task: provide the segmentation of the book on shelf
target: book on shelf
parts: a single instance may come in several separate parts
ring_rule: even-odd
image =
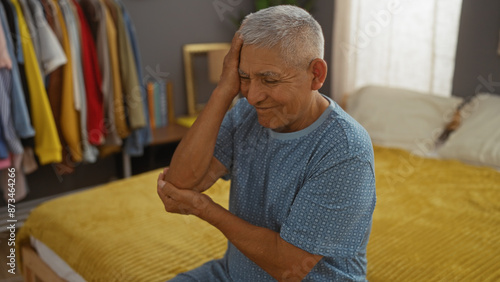
[[[150,128],[152,129],[156,128],[154,108],[154,83],[150,81],[147,84],[146,90],[147,90],[148,110],[149,114]]]
[[[165,81],[162,80],[159,84],[160,91],[159,92],[160,115],[161,124],[161,128],[167,126],[168,122],[168,116],[167,97],[166,86]]]
[[[160,81],[150,81],[147,83],[147,87],[149,112],[149,116],[151,129],[163,127],[167,126],[168,122],[168,102],[166,90],[166,85],[164,81]]]

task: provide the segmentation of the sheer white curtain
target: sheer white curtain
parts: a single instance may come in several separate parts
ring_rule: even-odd
[[[433,93],[437,95],[449,96],[451,93],[456,49],[462,0],[336,0],[334,20],[334,35],[332,88],[333,98],[339,101],[343,95],[365,85],[372,84],[404,88]]]

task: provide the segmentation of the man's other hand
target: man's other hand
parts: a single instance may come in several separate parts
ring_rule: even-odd
[[[170,213],[174,213],[190,215],[201,217],[204,211],[206,211],[209,206],[214,203],[210,197],[206,195],[196,191],[185,189],[180,189],[176,187],[169,182],[163,180],[163,173],[160,173],[157,182],[157,192],[165,207],[165,210]]]

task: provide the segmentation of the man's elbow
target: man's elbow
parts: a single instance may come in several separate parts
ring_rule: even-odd
[[[322,255],[311,255],[313,254],[303,257],[288,265],[281,273],[281,277],[273,277],[279,281],[302,281],[322,258]]]
[[[278,260],[281,261],[280,266],[280,271],[275,272],[272,276],[279,281],[302,281],[323,257],[324,256],[312,254],[293,245],[287,242],[277,235],[276,243],[278,247]]]
[[[203,175],[199,175],[199,173],[194,171],[186,170],[181,170],[174,173],[172,173],[170,169],[166,174],[164,178],[164,180],[170,183],[176,187],[180,189],[192,189],[198,186],[199,184],[202,180],[203,179]]]

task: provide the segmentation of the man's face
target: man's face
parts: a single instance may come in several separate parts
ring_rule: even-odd
[[[314,76],[309,73],[307,69],[300,70],[296,68],[287,67],[280,57],[276,48],[270,49],[258,48],[252,45],[244,45],[241,51],[239,70],[240,74],[241,88],[241,92],[251,105],[256,108],[259,123],[263,126],[279,132],[291,132],[300,130],[304,128],[303,121],[308,120],[309,109],[312,102],[311,82]]]

